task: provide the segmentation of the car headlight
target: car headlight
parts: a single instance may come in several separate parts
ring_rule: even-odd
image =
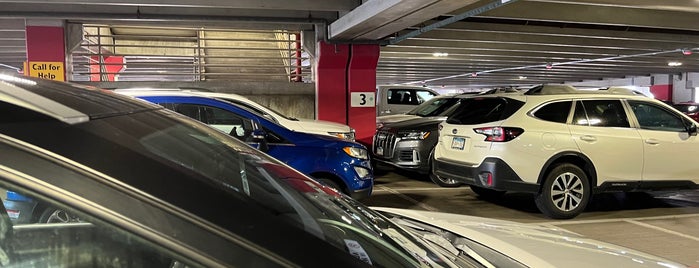
[[[366,149],[355,147],[348,146],[343,148],[343,151],[350,156],[361,159],[365,160],[368,159],[368,153]]]
[[[423,140],[427,138],[431,133],[430,131],[406,131],[404,132],[399,132],[397,133],[397,137],[404,140]]]
[[[355,166],[354,165],[354,169],[358,176],[362,179],[366,179],[371,173],[372,172],[368,169],[363,167]]]
[[[351,141],[355,141],[355,132],[353,131],[349,132],[327,132],[331,135],[345,140]]]

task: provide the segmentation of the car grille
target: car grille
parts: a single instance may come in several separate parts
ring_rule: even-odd
[[[411,162],[418,162],[419,160],[418,154],[413,152],[415,151],[413,150],[401,150],[400,152],[399,150],[398,156],[400,161]]]
[[[390,158],[393,157],[393,152],[395,145],[396,138],[395,134],[390,132],[384,131],[378,131],[375,136],[373,148],[374,148],[374,154],[381,155],[386,158]],[[382,154],[377,153],[377,151],[382,151]]]

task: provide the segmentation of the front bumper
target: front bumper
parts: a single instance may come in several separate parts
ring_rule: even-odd
[[[429,139],[425,140],[402,140],[398,138],[393,138],[389,137],[381,140],[378,136],[374,138],[374,145],[372,151],[373,160],[402,169],[409,170],[424,174],[428,173],[430,169],[429,163],[430,153],[436,144],[436,140]]]

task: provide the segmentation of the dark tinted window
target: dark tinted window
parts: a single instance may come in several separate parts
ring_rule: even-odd
[[[462,100],[452,115],[445,121],[450,124],[461,124],[466,125],[487,123],[506,119],[523,106],[524,102],[519,101],[507,98],[471,98]]]
[[[538,109],[533,115],[538,118],[547,121],[562,123],[566,123],[571,107],[571,101],[564,101],[551,103],[546,104]]]
[[[637,101],[628,101],[642,129],[678,132],[682,132],[686,131],[685,123],[680,116],[669,111],[659,106],[649,103]]]
[[[443,115],[445,111],[457,103],[461,98],[434,98],[420,105],[414,109],[407,113],[408,114],[416,115],[424,117],[432,116],[436,116]]]
[[[574,123],[580,125],[585,125],[605,127],[630,127],[627,117],[620,100],[584,100],[579,102],[581,102],[587,117],[586,119],[580,118],[579,113],[580,111],[576,111],[576,115],[574,119]],[[577,110],[579,110],[580,105],[576,105]]]

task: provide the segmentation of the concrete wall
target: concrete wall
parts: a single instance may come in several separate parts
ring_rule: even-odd
[[[210,90],[216,92],[233,93],[245,96],[259,103],[290,117],[300,118],[315,119],[315,85],[307,83],[294,83],[269,81],[265,82],[221,81],[203,81],[201,82],[82,82],[80,83],[108,89],[141,87],[160,88],[194,88]]]

